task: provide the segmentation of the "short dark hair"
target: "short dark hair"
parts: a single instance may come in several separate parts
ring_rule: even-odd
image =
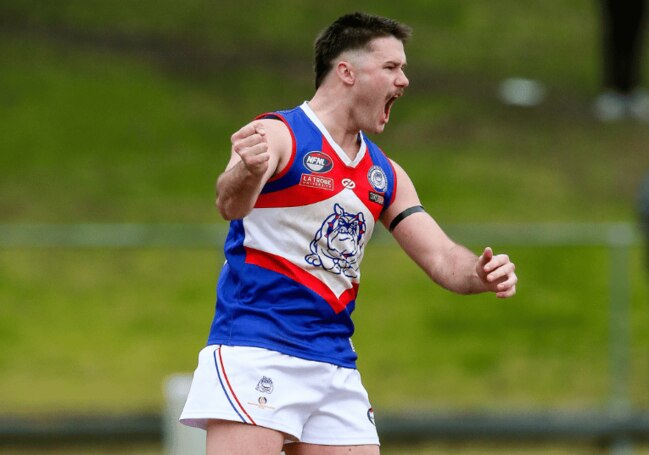
[[[334,59],[347,50],[366,48],[373,39],[383,37],[392,36],[400,40],[404,43],[410,38],[412,32],[410,27],[391,19],[359,12],[343,15],[335,21],[326,29],[321,32],[316,39],[314,46],[315,61],[314,65],[315,75],[315,89],[319,87],[325,77],[331,70]]]

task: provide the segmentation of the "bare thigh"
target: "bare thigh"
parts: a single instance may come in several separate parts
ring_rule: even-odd
[[[299,443],[295,443],[285,446],[285,455],[379,455],[379,445],[367,445],[345,446],[330,446],[313,444]]]
[[[283,433],[263,427],[236,422],[220,420],[210,420],[207,429],[207,455],[280,455],[285,438]]]

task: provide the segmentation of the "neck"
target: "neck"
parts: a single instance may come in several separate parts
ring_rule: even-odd
[[[360,130],[356,125],[353,115],[353,111],[344,95],[329,92],[320,88],[308,103],[310,107],[323,124],[333,139],[353,161],[359,150],[359,141],[358,137]]]

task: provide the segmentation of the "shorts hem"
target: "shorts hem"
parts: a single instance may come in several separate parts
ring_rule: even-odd
[[[207,420],[224,420],[234,422],[243,423],[241,420],[228,414],[221,414],[206,412],[204,413],[183,413],[179,419],[179,422],[187,426],[207,430]],[[280,432],[291,438],[294,438],[296,443],[300,441],[300,436],[295,430],[282,425],[279,425],[274,422],[261,419],[255,419],[256,424],[244,423],[249,425],[254,425]]]
[[[330,364],[344,368],[351,369],[357,369],[357,359],[352,360],[348,360],[335,357],[324,356],[301,350],[288,347],[281,345],[254,340],[240,339],[227,339],[215,338],[208,340],[207,346],[220,345],[235,347],[252,347],[266,349],[286,355],[310,361]]]
[[[368,445],[372,445],[381,446],[379,439],[365,439],[351,438],[349,439],[337,438],[334,440],[328,439],[308,438],[308,437],[295,442],[298,442],[308,444],[312,444],[330,446],[347,446]]]

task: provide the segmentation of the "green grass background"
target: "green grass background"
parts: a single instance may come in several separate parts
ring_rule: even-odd
[[[649,168],[649,128],[638,123],[599,124],[589,110],[599,88],[599,27],[595,1],[399,1],[323,2],[167,1],[12,1],[0,3],[0,223],[150,222],[221,223],[213,205],[215,179],[228,160],[230,134],[259,112],[292,106],[312,96],[311,45],[316,33],[345,11],[360,9],[397,18],[414,27],[414,37],[407,48],[411,86],[396,106],[386,132],[375,140],[411,174],[426,208],[440,223],[635,222],[637,189]],[[608,335],[609,254],[604,247],[507,246],[521,279],[517,297],[503,302],[490,296],[459,297],[436,287],[389,241],[368,247],[356,317],[359,365],[377,412],[415,409],[579,409],[606,406],[609,392]],[[170,373],[192,371],[212,318],[215,282],[223,257],[219,249],[140,249],[8,248],[0,250],[0,413],[158,411],[162,405],[162,382]],[[630,269],[633,338],[631,391],[635,407],[648,407],[647,277],[640,246],[632,250]],[[503,77],[537,78],[548,89],[545,103],[531,110],[505,106],[497,100],[497,87]]]

